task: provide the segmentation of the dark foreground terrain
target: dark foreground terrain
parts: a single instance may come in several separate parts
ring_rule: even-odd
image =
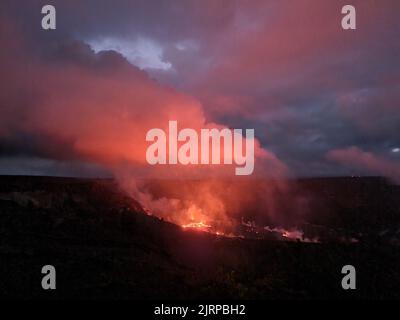
[[[400,252],[396,237],[400,227],[398,213],[398,189],[379,180],[366,180],[351,187],[352,180],[329,179],[301,181],[306,191],[320,197],[321,216],[331,223],[330,228],[341,228],[348,224],[350,232],[357,232],[357,228],[369,236],[355,243],[336,242],[308,243],[219,237],[211,234],[187,230],[144,214],[140,205],[120,191],[114,181],[37,177],[0,177],[0,298],[81,299],[168,299],[221,298],[246,299],[371,298],[400,298]],[[41,267],[48,264],[55,265],[57,272],[57,290],[44,291],[41,287]],[[341,287],[341,268],[347,264],[355,265],[357,272],[357,290],[344,291]],[[328,201],[329,207],[326,213],[323,209]],[[372,220],[374,227],[364,222]]]

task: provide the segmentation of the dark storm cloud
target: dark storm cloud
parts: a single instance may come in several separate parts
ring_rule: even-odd
[[[128,68],[128,63],[120,54],[134,63],[144,56],[155,57],[145,63],[154,65],[171,64],[166,70],[148,68],[146,72],[164,84],[172,85],[200,101],[208,120],[221,122],[232,127],[256,128],[256,134],[266,148],[273,151],[296,173],[303,175],[348,173],[343,160],[336,163],[326,157],[329,152],[355,146],[360,150],[376,154],[378,159],[390,157],[398,160],[391,150],[400,146],[400,139],[397,131],[400,126],[399,87],[400,25],[398,17],[400,6],[398,1],[352,1],[357,9],[357,30],[346,32],[340,29],[340,9],[347,1],[254,1],[250,4],[246,1],[108,1],[104,0],[66,1],[52,1],[57,9],[57,31],[44,33],[40,27],[42,1],[30,1],[23,4],[3,0],[2,16],[14,22],[23,32],[25,42],[29,44],[23,59],[40,59],[54,65],[67,65],[71,61],[95,72],[105,73]],[[27,154],[50,157],[60,152],[50,152],[46,149],[55,150],[57,143],[45,136],[21,138],[21,133],[16,133],[14,137],[3,138],[1,152],[5,154]],[[104,44],[104,40],[110,40],[119,53],[111,52],[95,55],[81,42]],[[16,108],[32,98],[28,93],[14,95]],[[16,112],[7,116],[8,124],[21,120]],[[7,91],[17,90],[8,84]],[[132,52],[140,57],[128,57]]]

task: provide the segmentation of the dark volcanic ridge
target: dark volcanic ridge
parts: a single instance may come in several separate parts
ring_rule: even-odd
[[[358,178],[308,179],[295,182],[299,191],[314,198],[315,215],[310,215],[304,223],[304,234],[309,236],[313,233],[321,240],[318,244],[298,241],[275,241],[274,231],[267,231],[265,236],[251,236],[253,231],[249,230],[249,238],[227,238],[208,233],[188,230],[148,215],[136,201],[125,194],[113,180],[2,176],[0,182],[0,297],[19,298],[147,299],[166,298],[238,298],[257,299],[292,298],[296,299],[337,297],[342,298],[400,298],[400,285],[398,236],[399,228],[399,188],[377,178]],[[341,269],[344,264],[356,265],[359,288],[353,292],[346,292],[340,288]],[[57,290],[50,292],[41,290],[41,266],[53,264],[57,270]],[[358,235],[357,241],[342,241],[338,236],[348,239]]]

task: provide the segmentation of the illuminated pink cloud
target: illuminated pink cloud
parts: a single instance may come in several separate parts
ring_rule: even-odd
[[[373,175],[385,176],[397,182],[400,182],[400,164],[396,162],[374,154],[369,152],[366,152],[356,147],[349,147],[349,148],[334,150],[330,151],[327,155],[327,158],[332,161],[335,161],[349,168],[360,171],[366,171]]]

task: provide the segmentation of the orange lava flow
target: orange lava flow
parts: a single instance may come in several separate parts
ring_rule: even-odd
[[[205,232],[219,236],[230,237],[235,237],[233,236],[235,235],[223,233],[225,232],[215,230],[212,226],[200,221],[201,222],[193,222],[186,224],[181,225],[182,228],[188,230],[192,230],[201,232]]]
[[[211,226],[206,224],[202,222],[193,222],[189,223],[181,226],[186,229],[187,228],[195,229],[205,231],[210,231],[208,230],[212,227]]]

